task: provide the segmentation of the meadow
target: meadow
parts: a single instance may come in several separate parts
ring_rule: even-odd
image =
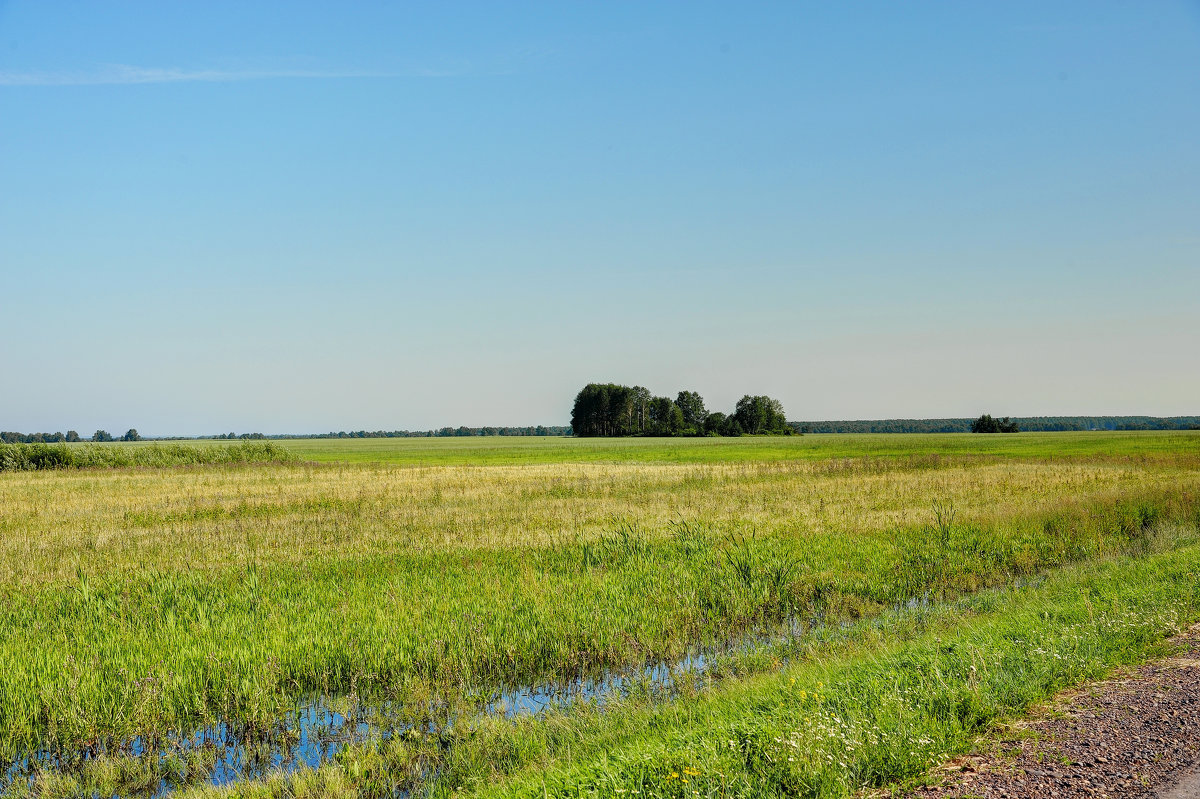
[[[694,776],[715,795],[756,795],[764,790],[828,797],[914,777],[998,718],[1076,680],[1152,652],[1164,635],[1198,615],[1196,530],[1200,517],[1200,433],[861,435],[723,439],[371,439],[286,441],[270,462],[179,457],[181,465],[119,465],[0,473],[0,760],[21,765],[6,781],[10,795],[132,795],[171,786],[181,791],[278,795],[388,795],[400,788],[433,792],[692,795]],[[310,769],[212,788],[211,755],[179,744],[190,732],[223,722],[253,736],[314,697],[381,710],[410,734],[387,736],[381,726]],[[513,686],[547,684],[673,661],[699,649],[724,653],[696,684],[568,705],[531,718],[476,715],[488,698]],[[865,721],[839,733],[858,741],[836,766],[810,741],[822,716],[890,720],[908,755],[883,742]],[[805,750],[804,765],[772,770],[781,746]],[[131,460],[161,444],[107,444]],[[935,637],[964,640],[947,654]],[[987,662],[988,683],[966,667]],[[1031,634],[1054,656],[1030,652]],[[800,623],[806,634],[777,638]]]
[[[306,460],[321,462],[368,462],[407,465],[507,465],[543,463],[655,462],[676,463],[750,462],[769,460],[826,460],[834,458],[901,458],[955,455],[1057,459],[1077,457],[1106,458],[1177,456],[1185,452],[1197,457],[1197,438],[1193,431],[1165,432],[1081,432],[975,436],[963,434],[826,434],[791,437],[760,436],[695,438],[649,438],[489,437],[385,439],[307,439],[286,441],[286,447]]]

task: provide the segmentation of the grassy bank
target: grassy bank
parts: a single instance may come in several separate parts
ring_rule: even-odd
[[[775,796],[844,797],[860,790],[919,779],[931,766],[965,749],[996,720],[1017,714],[1067,686],[1102,676],[1114,666],[1162,653],[1161,642],[1200,616],[1200,549],[1194,545],[1141,560],[1122,560],[1067,569],[1039,588],[985,593],[927,613],[907,614],[884,626],[865,625],[832,644],[811,641],[809,656],[777,673],[734,682],[711,694],[648,707],[632,703],[622,712],[569,714],[543,723],[483,724],[446,756],[435,792],[524,797],[609,795],[770,797]]]

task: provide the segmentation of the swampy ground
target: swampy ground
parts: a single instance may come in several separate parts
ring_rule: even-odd
[[[914,781],[994,725],[1069,685],[1155,654],[1166,637],[1200,617],[1200,433],[1066,433],[1007,435],[878,435],[686,440],[385,439],[286,441],[289,456],[258,464],[146,455],[152,465],[1,473],[0,478],[0,758],[9,765],[4,787],[11,796],[143,795],[388,796],[393,794],[835,796]],[[199,731],[221,729],[252,747],[294,748],[296,732],[281,721],[314,704],[355,720],[356,733],[299,765],[266,754],[267,768],[230,772],[219,747],[185,743]],[[627,674],[701,651],[716,653],[702,675],[665,686],[633,679],[605,702],[592,695],[525,713],[496,713],[496,696]]]

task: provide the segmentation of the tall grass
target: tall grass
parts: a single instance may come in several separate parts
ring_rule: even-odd
[[[256,562],[225,572],[78,573],[70,583],[6,589],[0,595],[0,753],[12,757],[38,749],[68,750],[94,742],[117,742],[223,719],[267,724],[301,696],[353,694],[368,701],[403,701],[416,696],[452,696],[677,656],[697,642],[722,640],[793,617],[854,618],[873,615],[913,594],[947,596],[1070,562],[1129,549],[1124,504],[1091,507],[1061,521],[1054,537],[1046,537],[1044,519],[1021,520],[1004,528],[956,528],[936,569],[915,570],[911,563],[924,561],[925,530],[904,531],[890,548],[877,539],[860,571],[839,571],[836,561],[816,562],[802,543],[777,537],[727,537],[713,532],[699,542],[694,531],[657,540],[623,527],[603,539],[532,550],[502,550],[483,554],[430,553],[285,564]],[[1142,501],[1162,520],[1195,512],[1176,499]]]
[[[1200,617],[1200,548],[1194,528],[1169,532],[1180,546],[1137,559],[1122,557],[1068,567],[1037,585],[986,590],[950,603],[892,610],[869,622],[821,628],[782,650],[789,662],[748,663],[743,677],[669,699],[637,694],[609,702],[603,709],[584,701],[537,717],[481,718],[434,737],[417,732],[352,745],[325,767],[233,786],[184,788],[180,796],[190,799],[293,797],[385,797],[413,787],[425,796],[540,797],[616,796],[621,797],[849,797],[870,789],[919,781],[930,766],[967,749],[994,725],[1080,681],[1104,676],[1112,667],[1171,651],[1162,640]],[[101,759],[80,774],[43,773],[30,787],[18,786],[13,794],[56,797],[120,792],[121,785],[157,785],[163,774],[143,775],[135,759]],[[185,783],[187,764],[180,762],[166,778]]]
[[[1200,618],[1200,549],[1194,545],[1139,560],[1120,559],[1071,569],[1036,588],[989,592],[942,607],[894,615],[886,625],[866,625],[806,644],[810,654],[778,672],[729,683],[715,691],[665,704],[628,703],[600,715],[583,708],[544,720],[488,721],[459,737],[446,755],[427,754],[439,763],[432,794],[498,797],[593,796],[694,797],[848,797],[869,789],[919,780],[929,767],[967,748],[996,721],[1016,715],[1062,688],[1105,675],[1114,666],[1166,651],[1161,640]],[[365,747],[358,757],[376,767],[375,790],[386,789],[388,778],[403,774],[401,764],[419,756],[410,741],[402,755],[395,746]]]
[[[248,441],[237,444],[218,446],[193,446],[181,444],[154,444],[136,447],[116,445],[92,445],[0,443],[0,471],[28,471],[62,469],[143,467],[154,468],[187,465],[203,465],[245,463],[279,463],[294,462],[297,456],[281,445],[270,442]]]

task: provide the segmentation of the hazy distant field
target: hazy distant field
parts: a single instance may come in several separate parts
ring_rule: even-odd
[[[356,742],[317,771],[253,783],[316,793],[375,795],[422,782],[447,793],[469,775],[473,789],[523,792],[539,774],[556,772],[566,793],[592,790],[580,774],[666,789],[682,741],[708,741],[688,714],[701,713],[707,730],[774,719],[744,705],[754,679],[812,679],[805,691],[830,703],[851,701],[818,688],[807,663],[876,664],[902,639],[919,641],[928,629],[900,620],[850,653],[809,635],[783,666],[782,654],[731,652],[726,671],[705,673],[699,693],[626,695],[604,712],[567,709],[550,720],[468,719],[494,691],[674,660],[695,647],[761,640],[798,623],[879,619],[920,599],[947,635],[962,635],[964,619],[1026,619],[1027,602],[1060,603],[1020,623],[1049,637],[1090,595],[1093,620],[1123,606],[1155,623],[1092,634],[1062,664],[994,706],[1008,709],[1113,660],[1147,651],[1164,629],[1200,608],[1194,531],[1200,515],[1200,433],[1057,433],[1006,435],[814,435],[794,438],[581,440],[521,438],[368,439],[281,441],[300,462],[3,473],[0,479],[0,752],[10,762],[37,752],[108,751],[64,773],[38,767],[8,786],[15,794],[127,793],[209,781],[218,749],[181,749],[163,735],[227,721],[252,740],[317,696],[387,714],[387,725],[416,724],[411,735]],[[971,731],[932,719],[911,734],[950,736],[870,778],[872,785],[909,775]],[[621,745],[663,755],[644,770],[593,770],[592,756]],[[726,795],[750,795],[763,776],[748,759],[720,767]],[[967,611],[953,601],[1018,579],[1022,592]],[[865,779],[831,767],[803,778],[852,787]],[[139,735],[164,758],[133,757],[125,744]],[[1023,587],[1049,573],[1073,588]],[[999,637],[996,658],[1029,649]],[[779,706],[788,713],[814,700],[796,695]],[[649,739],[638,714],[661,714]],[[1015,660],[997,671],[1020,683]]]
[[[977,435],[967,434],[818,434],[790,437],[696,438],[636,438],[614,439],[552,437],[497,437],[287,440],[281,444],[312,461],[380,462],[406,465],[560,463],[632,461],[703,462],[850,457],[906,457],[914,455],[985,455],[1031,457],[1157,455],[1164,452],[1200,454],[1200,431],[1168,432],[1086,432]]]

